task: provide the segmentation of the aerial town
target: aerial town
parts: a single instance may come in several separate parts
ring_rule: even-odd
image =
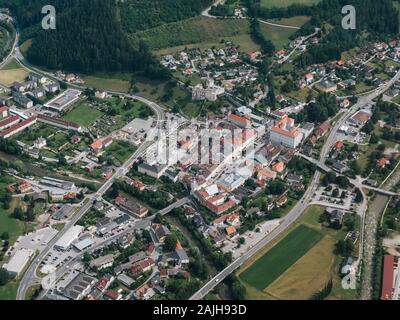
[[[10,47],[0,66],[0,300],[245,300],[284,300],[363,299],[400,300],[400,170],[400,34],[365,41],[339,54],[341,58],[310,62],[313,49],[330,39],[329,26],[321,25],[299,34],[300,26],[290,26],[289,18],[260,22],[293,31],[292,35],[269,55],[260,47],[250,50],[235,37],[225,37],[217,43],[199,46],[179,45],[173,50],[158,51],[156,65],[172,75],[158,99],[151,99],[159,87],[145,87],[135,77],[127,91],[93,85],[84,72],[71,72],[67,67],[54,70],[32,64],[26,59],[15,16],[5,7],[0,12],[0,42],[7,27],[12,28],[15,39],[8,39]],[[218,20],[217,15],[241,24],[252,16],[244,1],[226,0],[213,3],[202,11],[202,19]],[[10,70],[9,77],[5,83],[3,73]]]

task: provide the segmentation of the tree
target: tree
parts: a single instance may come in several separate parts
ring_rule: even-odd
[[[349,256],[353,253],[354,249],[354,245],[352,241],[350,239],[342,240],[344,239],[340,240],[336,243],[336,252],[338,255],[345,256]]]
[[[4,268],[0,268],[0,286],[5,286],[3,285],[7,284],[10,279],[9,273]]]
[[[364,198],[362,193],[360,189],[358,188],[357,187],[356,192],[355,202],[360,203],[364,200]]]
[[[170,251],[174,251],[176,247],[178,239],[177,238],[175,234],[171,234],[165,237],[164,247],[163,247],[165,251],[170,252]]]
[[[4,240],[8,240],[9,238],[9,233],[7,232],[3,232],[1,235],[1,239]]]
[[[340,188],[345,189],[347,189],[349,187],[350,183],[349,179],[347,177],[343,176],[339,176],[336,178],[336,182]]]

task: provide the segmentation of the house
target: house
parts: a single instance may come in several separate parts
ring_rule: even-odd
[[[81,141],[81,137],[78,135],[74,135],[70,138],[72,139],[70,140],[72,144],[76,144],[80,142]]]
[[[142,219],[143,218],[148,214],[149,210],[145,207],[138,203],[133,201],[134,200],[127,199],[121,196],[118,196],[115,200],[115,204],[125,211],[129,214],[133,215],[138,218]]]
[[[372,115],[372,113],[368,110],[361,110],[351,118],[350,121],[356,125],[364,125],[371,119]]]
[[[281,207],[287,203],[288,202],[288,198],[286,194],[285,193],[281,195],[276,201],[276,203],[277,207]]]
[[[107,254],[109,255],[101,256],[91,261],[90,263],[90,267],[95,268],[96,268],[99,270],[110,267],[112,266],[114,261],[114,256],[111,254]]]
[[[304,80],[305,80],[307,85],[309,85],[313,82],[314,78],[314,75],[310,73],[309,73],[304,76]]]
[[[107,298],[109,299],[107,300],[118,300],[122,299],[122,295],[118,292],[113,290],[108,290],[104,293],[104,297]]]
[[[337,86],[336,84],[332,82],[327,80],[323,80],[315,84],[315,87],[318,91],[327,93],[334,92],[337,90]]]
[[[285,167],[285,165],[283,161],[277,161],[276,163],[272,165],[272,168],[271,166],[272,171],[279,173],[282,173],[284,171]]]
[[[189,258],[186,252],[183,248],[179,241],[177,241],[176,248],[172,255],[171,256],[172,260],[178,265],[180,266],[189,264]]]
[[[13,93],[12,95],[15,102],[22,107],[26,108],[27,109],[32,108],[34,104],[32,100],[31,100],[21,93],[19,92],[13,91]]]
[[[395,276],[394,278],[395,262],[395,257],[391,255],[385,255],[384,257],[383,276],[382,285],[381,296],[381,300],[392,300],[393,295],[394,291],[394,286],[395,280],[394,282]]]
[[[345,98],[340,104],[340,107],[343,108],[348,108],[346,107],[350,106],[351,103],[349,99]]]
[[[333,170],[341,174],[343,174],[347,169],[347,167],[345,165],[340,162],[336,160],[333,160],[331,166]]]
[[[229,226],[225,228],[225,231],[228,236],[231,237],[237,233],[237,231],[235,227],[233,226]]]
[[[336,209],[332,210],[328,208],[326,211],[328,215],[329,222],[331,226],[337,228],[341,228],[345,216],[345,212]]]
[[[41,149],[45,147],[47,144],[47,142],[45,138],[41,137],[39,137],[34,143],[33,147],[37,149]]]
[[[377,160],[377,166],[382,169],[383,169],[388,165],[390,165],[390,160],[386,157],[381,157],[381,158]]]
[[[32,190],[32,188],[31,184],[27,181],[24,180],[20,182],[19,181],[18,188],[19,193],[26,193]]]
[[[165,226],[160,224],[152,224],[151,229],[156,237],[156,240],[161,243],[164,243],[166,236],[170,235],[171,233],[169,229]]]

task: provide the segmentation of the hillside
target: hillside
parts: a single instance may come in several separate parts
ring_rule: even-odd
[[[193,17],[199,15],[203,9],[211,4],[214,0],[154,0],[150,1],[146,0],[127,0],[119,2],[118,6],[123,30],[130,33],[152,28],[166,23],[178,21]]]
[[[41,8],[50,2],[46,0],[32,0],[28,2],[24,0],[0,0],[0,7],[9,7],[17,18],[21,33],[21,43],[28,39],[33,40],[26,53],[27,57],[32,63],[52,69],[61,69],[83,73],[121,71],[137,71],[150,77],[164,78],[167,74],[151,55],[146,46],[137,44],[134,49],[126,35],[126,31],[133,32],[142,30],[168,22],[184,19],[199,14],[204,6],[209,4],[212,0],[155,0],[150,2],[146,0],[126,0],[120,3],[113,0],[76,0],[72,1],[54,0],[50,3],[55,6],[57,14],[57,30],[42,30],[40,26],[42,17]]]

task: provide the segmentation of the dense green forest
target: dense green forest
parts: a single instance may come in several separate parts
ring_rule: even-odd
[[[118,7],[122,25],[124,31],[131,33],[155,27],[166,23],[178,21],[199,15],[204,8],[210,5],[214,1],[210,0],[130,0],[120,1]]]
[[[152,78],[167,78],[170,74],[152,56],[146,45],[142,44],[133,48],[124,31],[132,32],[168,22],[183,19],[197,14],[212,0],[156,0],[152,1],[142,0],[127,0],[119,3],[113,0],[52,0],[50,4],[55,6],[57,14],[57,30],[42,30],[40,24],[43,17],[40,10],[44,5],[49,4],[48,0],[0,0],[0,6],[10,8],[14,16],[16,16],[21,33],[21,42],[31,38],[33,42],[28,51],[27,58],[33,63],[53,69],[60,69],[85,73],[115,71],[135,71]]]

